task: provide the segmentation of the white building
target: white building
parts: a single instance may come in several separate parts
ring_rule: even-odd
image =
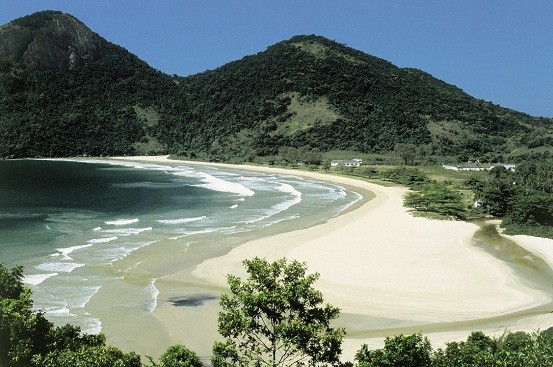
[[[441,165],[445,169],[459,171],[481,171],[490,170],[496,167],[501,166],[510,171],[514,172],[517,165],[509,163],[497,163],[493,164],[483,163],[475,162],[477,163],[456,164],[447,164],[445,163]]]
[[[343,166],[348,167],[359,167],[362,163],[362,159],[352,159],[350,160],[332,160],[331,163],[331,167]]]

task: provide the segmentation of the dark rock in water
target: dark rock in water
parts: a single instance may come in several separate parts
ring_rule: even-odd
[[[98,60],[105,55],[106,41],[92,31],[76,18],[70,15],[55,11],[44,11],[17,19],[0,27],[0,60],[2,60],[2,69],[9,69],[17,74],[40,70],[53,70],[58,71],[82,69],[87,62]]]

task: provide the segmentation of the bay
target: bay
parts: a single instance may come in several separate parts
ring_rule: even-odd
[[[110,313],[126,315],[149,313],[155,310],[159,293],[155,285],[156,280],[198,263],[203,258],[225,253],[238,244],[254,238],[313,225],[339,213],[360,199],[360,195],[342,187],[292,176],[271,175],[241,170],[227,170],[198,166],[190,167],[177,162],[163,165],[116,161],[107,159],[71,159],[67,160],[26,160],[0,161],[0,262],[7,266],[24,265],[25,283],[33,288],[35,307],[45,311],[48,318],[57,324],[73,323],[87,332],[100,332],[103,320],[86,306],[100,292],[108,295]]]

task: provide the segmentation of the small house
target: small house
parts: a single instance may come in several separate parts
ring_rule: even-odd
[[[483,171],[490,170],[496,167],[500,167],[501,166],[510,171],[515,172],[516,164],[506,163],[496,163],[492,164],[486,163],[481,163],[477,161],[478,162],[474,163],[470,162],[465,164],[447,164],[445,163],[441,165],[445,169],[459,171]]]
[[[331,163],[331,167],[343,166],[348,167],[359,167],[362,163],[362,159],[350,159],[348,160],[332,160]]]

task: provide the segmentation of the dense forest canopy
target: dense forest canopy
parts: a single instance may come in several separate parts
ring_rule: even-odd
[[[473,98],[461,90],[417,69],[396,67],[389,62],[319,36],[297,36],[269,47],[264,51],[224,65],[217,69],[186,77],[169,76],[152,68],[124,49],[101,38],[72,16],[58,12],[48,11],[32,14],[0,27],[0,157],[137,154],[150,153],[176,153],[190,157],[224,161],[253,161],[257,157],[274,156],[289,148],[320,151],[347,150],[365,153],[389,153],[398,144],[414,144],[425,147],[426,155],[492,159],[549,151],[553,143],[552,119],[534,117]]]

